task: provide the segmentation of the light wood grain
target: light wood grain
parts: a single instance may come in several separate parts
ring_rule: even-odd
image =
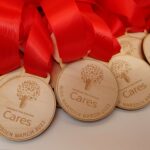
[[[116,78],[119,86],[119,95],[118,99],[119,99],[118,107],[129,110],[136,110],[144,107],[150,103],[150,79],[149,81],[150,73],[150,66],[144,61],[131,56],[116,56],[110,61],[109,66]]]
[[[150,64],[150,34],[148,34],[145,38],[143,42],[143,48],[144,54],[149,64]]]
[[[116,105],[118,93],[118,88],[117,83],[114,76],[108,68],[108,67],[99,61],[94,60],[90,59],[83,59],[85,60],[78,61],[71,64],[70,64],[64,68],[62,72],[61,72],[57,81],[57,88],[55,89],[58,101],[63,109],[72,117],[81,121],[94,121],[99,120],[111,114],[114,109]]]
[[[144,60],[144,58],[142,50],[142,44],[143,40],[146,35],[146,33],[142,32],[138,32],[140,33],[127,33],[127,34],[122,36],[118,38],[118,40],[121,46],[121,52],[119,53],[126,55],[135,56],[133,57],[139,58]]]
[[[16,141],[23,141],[28,140],[34,138],[39,135],[46,130],[52,121],[55,113],[56,105],[55,97],[53,91],[49,85],[46,82],[35,76],[22,75],[18,75],[4,82],[0,86],[0,115],[1,113],[0,120],[0,131],[3,136],[11,140]]]

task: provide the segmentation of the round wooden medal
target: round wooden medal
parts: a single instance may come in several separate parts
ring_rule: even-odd
[[[125,34],[131,37],[134,38],[142,39],[146,36],[147,32],[143,31],[145,32],[128,32]]]
[[[55,113],[56,105],[55,97],[53,92],[50,86],[45,82],[39,78],[31,76],[27,76],[27,75],[24,76],[20,75],[22,76],[17,76],[8,80],[0,86],[0,133],[5,137],[11,140],[16,141],[23,141],[31,139],[39,135],[46,130],[52,121],[53,118]]]
[[[16,69],[18,70],[13,71],[10,73],[0,76],[0,85],[1,85],[7,81],[8,80],[16,76],[16,75],[20,75],[23,71],[22,68],[20,69]],[[0,132],[0,136],[3,136],[1,134]]]
[[[146,33],[142,32],[138,32],[140,33],[129,33],[125,35],[118,38],[118,40],[121,46],[121,54],[129,55],[133,56],[137,58],[144,59],[142,49],[142,44],[143,40],[146,35]]]
[[[118,94],[118,86],[114,76],[107,66],[100,62],[95,60],[85,59],[70,64],[65,67],[60,74],[57,81],[56,92],[57,97],[58,101],[63,109],[72,117],[81,121],[94,121],[99,120],[109,115],[114,109],[115,108]]]
[[[134,110],[139,109],[145,107],[149,102],[150,104],[150,79],[149,81],[150,73],[150,68],[148,64],[142,60],[136,58],[131,56],[115,56],[117,57],[113,57],[111,61],[109,62],[109,66],[112,71],[114,74],[118,82],[119,90],[119,95],[118,100],[119,98],[118,107],[119,107],[123,109],[132,110]]]
[[[1,85],[8,80],[18,75],[21,75],[23,72],[23,68],[18,69],[16,70],[1,76],[0,77],[0,85]]]
[[[143,42],[143,48],[144,54],[146,58],[150,65],[150,34],[148,34],[145,38]]]

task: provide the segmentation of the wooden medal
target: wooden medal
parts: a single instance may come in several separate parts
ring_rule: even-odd
[[[18,70],[12,71],[12,72],[5,75],[0,76],[0,85],[1,85],[7,81],[8,80],[16,76],[16,75],[20,75],[22,72],[23,71],[22,68],[20,69],[16,69]],[[0,136],[3,136],[1,134],[0,132]]]
[[[127,34],[122,36],[118,38],[118,40],[121,46],[121,54],[123,54],[133,56],[137,58],[144,59],[143,53],[142,50],[142,44],[143,40],[146,35],[146,33],[142,32],[138,32],[140,33],[127,33]]]
[[[28,140],[34,138],[39,135],[46,130],[52,121],[55,113],[56,105],[55,97],[53,92],[50,86],[45,82],[39,78],[35,76],[29,76],[25,74],[23,77],[23,75],[19,75],[12,78],[4,82],[4,83],[0,85],[0,133],[5,137],[11,140],[16,141],[23,141]]]
[[[119,95],[118,100],[119,98],[118,107],[119,107],[123,109],[130,110],[134,110],[139,109],[144,107],[148,104],[150,103],[150,79],[149,81],[150,73],[150,68],[148,64],[144,61],[131,56],[115,56],[117,57],[113,57],[111,61],[109,62],[109,66],[112,71],[114,74],[117,80],[119,88]]]
[[[21,75],[23,72],[23,68],[19,68],[21,69],[18,69],[7,74],[0,76],[0,85],[4,83],[6,81],[18,75]]]
[[[0,85],[7,81],[8,80],[19,75],[23,75],[30,76],[34,77],[34,75],[26,73],[24,68],[23,67],[21,68],[16,70],[4,75],[0,76]],[[50,75],[49,74],[47,78],[44,78],[37,76],[36,77],[42,80],[47,83],[49,83],[50,79]]]
[[[144,54],[149,64],[150,64],[150,34],[148,34],[145,38],[143,42],[143,48]]]
[[[90,59],[84,59],[70,64],[65,67],[61,72],[57,80],[56,93],[58,101],[61,106],[69,115],[78,120],[83,121],[94,121],[99,120],[109,115],[114,109],[116,105],[118,93],[118,86],[114,76],[107,66],[102,63],[102,62]]]
[[[132,33],[128,32],[127,31],[126,35],[130,36],[130,37],[142,39],[146,36],[147,32],[143,31],[145,32],[132,32],[134,33],[130,32]]]

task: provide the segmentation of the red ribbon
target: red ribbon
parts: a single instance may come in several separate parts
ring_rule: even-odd
[[[91,53],[90,51],[89,56],[97,59],[105,61],[109,61],[111,57],[115,54],[119,52],[120,48],[120,47],[117,41],[113,36],[108,26],[101,17],[100,17],[95,13],[93,8],[95,4],[95,0],[78,0],[77,2],[80,9],[83,13],[91,22],[93,26],[95,33],[95,39],[93,45],[91,47]]]
[[[146,23],[145,28],[146,29],[149,31],[150,31],[150,0],[135,0],[137,4],[138,4],[141,9],[143,14],[144,14],[143,17],[144,18]]]
[[[109,27],[112,33],[115,37],[118,37],[124,34],[126,30],[126,26],[125,25],[118,16],[114,14],[109,10],[105,8],[102,4],[98,3],[97,4],[95,7],[95,11],[97,14],[98,15],[101,17],[102,17]]]
[[[17,68],[20,66],[20,61],[19,54],[18,49],[19,51],[19,26],[21,19],[21,15],[23,4],[19,1],[15,1],[8,0],[4,1],[1,1],[0,4],[0,61],[1,59],[0,68],[0,74],[4,74]]]
[[[54,0],[56,1],[43,0],[42,3],[41,3],[48,20],[56,37],[57,43],[58,48],[60,57],[64,63],[65,63],[77,60],[83,58],[86,54],[87,56],[88,51],[90,48],[94,38],[94,33],[93,28],[90,22],[82,15],[77,6],[74,0]]]
[[[120,47],[116,40],[112,35],[110,30],[103,20],[103,19],[98,16],[97,15],[97,14],[93,12],[91,4],[95,4],[95,1],[91,0],[86,0],[78,1],[77,4],[72,0],[56,0],[55,3],[47,0],[43,0],[42,2],[42,6],[48,19],[50,25],[51,25],[56,37],[59,53],[60,56],[63,62],[68,62],[80,59],[81,58],[88,54],[89,50],[90,50],[89,56],[98,59],[105,61],[108,61],[112,56],[113,55],[119,52]],[[63,6],[64,7],[61,6],[65,3],[67,4]]]
[[[108,0],[76,0],[78,1],[70,0],[57,0],[53,1],[45,0],[6,0],[0,2],[0,57],[1,61],[0,68],[0,74],[5,74],[21,66],[19,52],[19,46],[24,47],[24,66],[27,72],[41,76],[46,77],[51,67],[51,57],[53,53],[52,41],[50,38],[51,33],[54,33],[56,38],[59,55],[63,62],[67,63],[73,61],[83,58],[87,54],[91,57],[102,60],[107,61],[115,54],[119,51],[120,47],[114,36],[119,36],[123,34],[128,27],[132,28],[132,31],[139,31],[150,27],[150,1],[148,0]],[[42,16],[37,10],[37,6],[42,6],[44,13],[41,10]]]
[[[17,0],[14,1],[10,0],[0,1],[0,35],[1,33],[0,40],[0,57],[1,61],[0,68],[0,74],[4,74],[9,72],[21,66],[19,54],[19,34],[20,36],[21,43],[24,43],[24,48],[25,46],[24,53],[25,53],[24,60],[24,65],[27,72],[41,76],[46,77],[50,69],[50,60],[52,53],[52,43],[49,37],[48,29],[47,28],[43,23],[41,17],[34,6],[30,6],[26,5],[23,1]]]
[[[134,32],[143,31],[146,27],[145,13],[144,12],[146,7],[143,9],[142,7],[143,3],[145,7],[146,6],[148,6],[149,2],[149,0],[129,0],[128,1],[124,0],[120,1],[121,0],[104,0],[106,1],[97,0],[98,2],[98,7],[96,8],[99,15],[100,15],[104,13],[100,10],[102,9],[110,15],[112,16],[112,15],[116,17],[116,20],[111,20],[114,18],[110,18],[109,21],[108,20],[106,17],[108,17],[108,14],[107,16],[103,15],[104,19],[112,25],[109,26],[113,29],[111,30],[116,32],[113,33],[117,33],[117,35],[122,34],[123,33],[120,33],[127,29],[125,28],[130,28],[129,32]],[[114,25],[112,24],[116,24],[116,28]],[[149,15],[150,13],[150,12],[148,13]],[[140,1],[140,3],[138,2]]]
[[[44,24],[42,19],[36,8],[32,6],[29,6],[28,9],[28,13],[24,13],[23,24],[25,24],[27,25],[25,28],[26,30],[28,25],[28,27],[28,31],[23,33],[27,33],[28,37],[27,36],[27,41],[25,47],[24,62],[24,66],[27,72],[41,76],[46,77],[51,68],[51,58],[53,51],[52,41],[51,41],[49,32],[47,26]],[[33,13],[33,15],[31,18],[31,13]],[[29,24],[29,20],[30,18],[31,22]],[[27,9],[25,6],[26,9],[25,12]]]

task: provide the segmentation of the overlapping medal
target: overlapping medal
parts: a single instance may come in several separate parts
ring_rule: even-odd
[[[124,1],[119,3],[119,1],[112,3],[100,3],[93,0],[89,1],[68,1],[66,5],[62,5],[65,1],[58,1],[54,2],[46,1],[42,1],[34,6],[34,2],[17,1],[11,2],[6,0],[0,3],[0,31],[1,36],[0,49],[0,56],[1,60],[0,71],[0,106],[0,135],[10,140],[17,141],[24,141],[32,139],[43,133],[49,126],[55,117],[56,105],[64,110],[70,116],[80,121],[91,122],[100,120],[108,116],[114,111],[116,107],[127,110],[136,110],[146,107],[150,102],[150,36],[147,32],[127,33],[116,40],[116,36],[123,34],[126,29],[131,32],[144,30],[149,30],[149,14],[144,10],[148,8],[149,4],[142,2],[142,6],[139,2],[130,1],[128,4]],[[118,52],[121,44],[121,53]],[[110,62],[103,62],[100,60],[108,61]],[[130,11],[126,10],[130,7]],[[51,62],[54,61],[53,65]]]
[[[71,116],[81,121],[90,121],[99,120],[107,116],[112,112],[115,107],[115,105],[123,109],[130,110],[134,110],[142,108],[146,106],[150,103],[150,83],[149,79],[150,71],[150,66],[146,63],[144,54],[148,51],[148,46],[149,36],[144,31],[139,33],[129,33],[123,36],[118,39],[120,43],[122,48],[120,53],[113,57],[110,61],[107,68],[105,63],[90,58],[81,60],[70,64],[60,70],[61,67],[57,64],[56,68],[57,76],[57,83],[55,77],[55,85],[54,87],[58,102],[61,107]],[[107,108],[109,105],[111,109]],[[59,76],[57,75],[59,71]],[[112,72],[114,75],[113,77]],[[135,75],[138,74],[138,76]]]
[[[51,87],[50,88],[48,79],[43,79],[32,75],[26,74],[22,72],[18,72],[14,73],[9,77],[2,79],[2,81],[0,87],[0,123],[1,121],[0,128],[0,133],[5,137],[11,140],[16,141],[23,141],[31,139],[39,135],[48,128],[53,119],[55,113],[56,105],[55,97]]]
[[[129,110],[134,110],[145,107],[149,102],[150,104],[150,82],[149,78],[150,74],[150,66],[145,62],[139,59],[129,56],[123,55],[125,56],[117,56],[112,59],[109,64],[109,66],[111,70],[114,74],[117,80],[119,88],[119,95],[118,99],[119,101],[117,105],[118,107]]]
[[[56,104],[55,96],[56,94],[58,105],[67,113],[74,118],[81,121],[95,121],[100,120],[110,115],[117,105],[120,109],[133,110],[141,109],[150,103],[150,82],[149,78],[150,74],[150,65],[145,61],[145,57],[149,63],[149,47],[150,35],[146,35],[145,33],[138,33],[134,34],[130,34],[119,38],[119,41],[122,47],[121,53],[113,57],[108,64],[88,57],[78,61],[65,65],[60,65],[54,61],[53,70],[50,77],[44,78],[25,73],[23,68],[20,69],[0,77],[0,134],[9,139],[15,141],[25,141],[36,137],[46,130],[53,120],[55,114]],[[52,88],[54,89],[55,95],[53,91]],[[50,86],[49,83],[51,77]]]
[[[118,38],[118,40],[121,46],[121,54],[129,55],[142,59],[144,59],[144,57],[142,49],[142,44],[143,40],[146,35],[146,33],[144,32],[139,32],[137,33],[127,33],[124,35]]]
[[[68,114],[77,119],[83,121],[94,121],[99,120],[107,116],[113,111],[117,101],[118,93],[118,88],[117,83],[114,76],[108,68],[107,66],[106,66],[102,63],[98,61],[90,59],[85,59],[74,63],[72,63],[65,67],[60,74],[58,78],[55,91],[56,91],[57,99],[60,105]]]

